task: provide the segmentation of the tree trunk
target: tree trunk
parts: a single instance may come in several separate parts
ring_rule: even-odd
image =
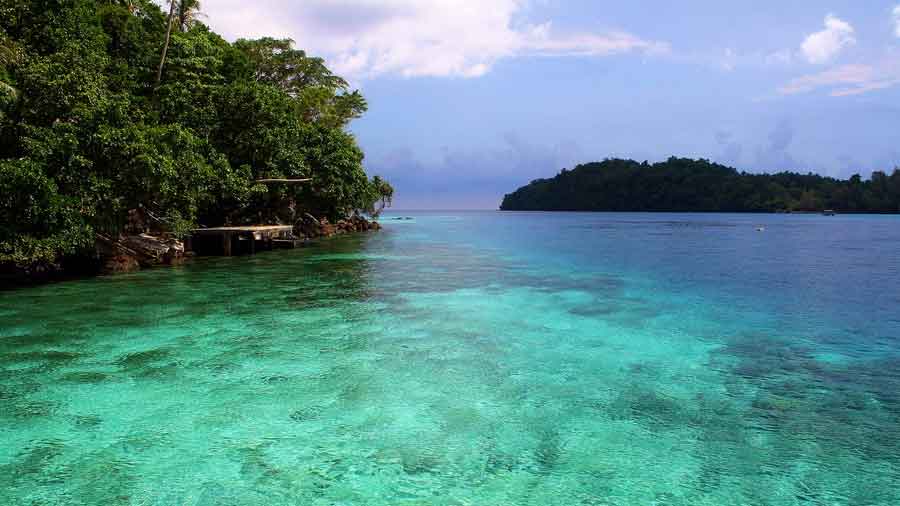
[[[176,0],[170,0],[170,9],[168,19],[166,35],[164,45],[162,51],[161,60],[159,65],[155,83],[154,90],[159,87],[166,58],[172,30],[173,26]]]

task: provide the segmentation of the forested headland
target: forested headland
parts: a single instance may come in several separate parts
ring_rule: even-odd
[[[295,48],[290,40],[267,38],[229,43],[202,23],[197,0],[167,1],[165,11],[150,0],[0,0],[0,267],[52,268],[67,258],[91,254],[98,233],[114,236],[124,231],[136,210],[175,236],[199,225],[286,223],[303,214],[336,220],[356,212],[372,212],[389,201],[394,189],[380,177],[369,178],[362,167],[363,153],[345,126],[367,110],[365,98],[319,59]],[[301,184],[263,184],[264,179],[309,179]]]
[[[531,210],[552,211],[646,211],[669,212],[818,212],[829,210],[846,213],[900,213],[900,170],[896,169],[890,175],[876,170],[867,181],[856,174],[846,181],[810,173],[802,174],[791,172],[760,174],[741,172],[733,168],[707,161],[672,157],[663,162],[652,164],[620,159],[613,159],[580,165],[571,170],[564,169],[553,178],[535,180],[504,197],[500,210],[521,211]]]

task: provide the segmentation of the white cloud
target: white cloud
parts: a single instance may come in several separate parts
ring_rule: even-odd
[[[852,87],[837,89],[831,92],[831,95],[836,97],[856,95],[889,88],[893,87],[900,84],[900,78],[891,78],[889,79],[877,80],[861,83]]]
[[[794,52],[789,49],[783,49],[776,51],[772,52],[766,55],[765,60],[766,63],[772,65],[788,65],[792,63],[794,59]]]
[[[579,33],[557,34],[550,23],[523,25],[516,22],[522,15],[526,0],[493,0],[488,4],[482,0],[262,0],[251,2],[240,0],[211,0],[203,3],[209,25],[229,38],[271,36],[293,38],[299,47],[326,57],[335,71],[353,78],[363,78],[381,75],[477,77],[489,72],[494,64],[503,59],[522,56],[601,56],[630,52],[649,54],[668,51],[667,44],[646,40],[625,32]]]
[[[876,66],[863,64],[852,64],[844,65],[825,71],[800,77],[792,80],[777,91],[784,95],[790,95],[810,92],[822,88],[830,89],[830,95],[836,97],[857,95],[877,90],[885,89],[900,85],[900,61],[887,61]]]
[[[897,37],[900,37],[900,3],[892,10],[893,21],[895,26],[894,30]]]
[[[722,70],[729,71],[729,72],[734,70],[736,66],[737,55],[735,51],[731,48],[726,48],[723,53],[721,59],[719,63]]]
[[[845,65],[832,69],[818,73],[804,76],[794,79],[784,86],[779,89],[780,93],[788,95],[809,92],[822,87],[832,87],[838,85],[846,86],[851,85],[859,86],[871,81],[873,79],[874,69],[870,66],[853,64],[851,65]]]
[[[855,30],[849,23],[829,14],[824,21],[825,29],[807,36],[801,46],[802,53],[810,63],[817,64],[827,63],[837,56],[845,47],[856,43],[854,36]]]
[[[666,54],[666,61],[686,65],[710,67],[724,72],[745,71],[757,72],[788,67],[792,65],[796,59],[800,57],[798,52],[789,49],[769,50],[744,50],[732,47],[721,48],[690,52],[670,52]]]

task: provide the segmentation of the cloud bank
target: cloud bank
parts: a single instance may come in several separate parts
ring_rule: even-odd
[[[574,166],[575,162],[586,158],[579,143],[570,140],[548,145],[531,142],[513,132],[506,132],[489,145],[469,148],[445,147],[437,158],[422,160],[410,147],[399,147],[367,161],[368,173],[385,176],[396,189],[395,209],[448,209],[452,208],[497,209],[504,195],[538,177],[552,177],[561,168]]]
[[[632,52],[647,54],[668,52],[668,45],[662,42],[647,40],[623,31],[564,34],[557,33],[549,22],[540,24],[523,24],[517,22],[526,6],[525,0],[493,0],[488,5],[482,0],[305,0],[301,2],[286,0],[223,0],[203,4],[209,23],[231,39],[273,35],[295,39],[299,47],[327,57],[336,73],[355,78],[395,75],[407,77],[476,77],[486,74],[499,60],[524,56],[602,56]]]

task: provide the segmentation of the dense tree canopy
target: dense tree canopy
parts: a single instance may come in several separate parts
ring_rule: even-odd
[[[172,16],[150,0],[0,0],[0,264],[51,264],[68,255],[78,255],[92,248],[96,232],[115,234],[122,230],[130,209],[151,209],[161,225],[177,233],[197,224],[212,225],[288,221],[303,211],[336,219],[354,211],[374,211],[392,195],[392,187],[380,178],[369,180],[362,167],[363,154],[345,127],[367,109],[365,99],[329,70],[323,61],[294,48],[290,39],[243,40],[230,44],[200,22],[197,0],[176,0]],[[264,178],[311,178],[306,185],[265,185],[255,182]]]
[[[842,212],[900,213],[900,170],[896,170],[889,176],[882,172],[874,172],[868,182],[855,175],[846,181],[817,175],[786,172],[774,174],[750,174],[704,160],[671,158],[664,162],[653,164],[617,159],[580,165],[572,170],[563,170],[553,178],[536,180],[504,197],[501,210],[589,211],[680,211],[761,212],[834,210]]]

